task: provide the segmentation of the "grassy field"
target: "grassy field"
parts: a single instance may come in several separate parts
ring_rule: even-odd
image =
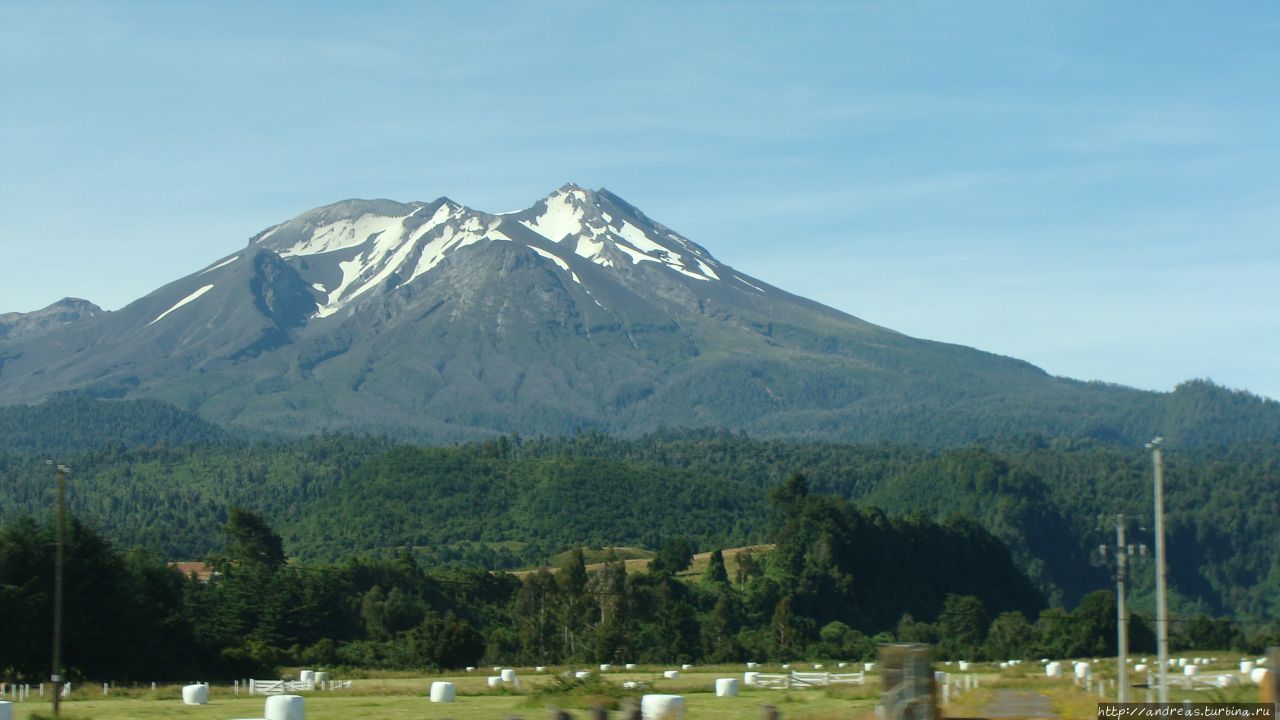
[[[350,689],[304,694],[308,720],[399,720],[403,719],[502,720],[513,717],[542,720],[552,706],[570,711],[576,717],[586,718],[588,707],[599,705],[616,709],[622,693],[596,696],[591,695],[539,696],[538,690],[554,683],[554,674],[522,673],[520,690],[488,688],[486,677],[491,673],[487,669],[464,675],[437,677],[384,677],[354,680]],[[787,691],[744,689],[739,697],[717,698],[713,690],[716,677],[741,677],[741,667],[736,666],[682,673],[680,679],[664,680],[660,667],[639,672],[609,673],[603,677],[614,687],[630,679],[646,683],[649,689],[628,694],[637,697],[644,692],[663,692],[684,695],[687,717],[693,720],[730,720],[761,717],[764,704],[774,705],[790,720],[873,719],[877,694],[872,688],[852,687]],[[210,703],[203,706],[183,706],[180,686],[165,686],[156,689],[114,689],[109,697],[102,697],[99,688],[81,689],[62,705],[64,720],[110,720],[176,718],[202,718],[210,720],[263,717],[264,697],[235,696],[230,687],[223,684],[210,687]],[[430,703],[428,695],[433,680],[447,680],[457,685],[457,701],[449,704]],[[15,720],[31,720],[49,715],[48,702],[15,703]]]
[[[762,717],[762,705],[774,705],[787,720],[872,720],[879,697],[880,676],[869,673],[866,685],[783,691],[743,688],[739,697],[719,698],[712,692],[716,677],[742,677],[742,665],[696,667],[675,679],[663,679],[661,666],[643,666],[634,671],[602,674],[603,681],[566,695],[553,693],[563,685],[557,681],[556,672],[585,668],[554,668],[543,674],[520,670],[521,688],[489,688],[486,678],[494,672],[490,669],[441,677],[424,677],[392,672],[353,680],[351,689],[304,693],[308,720],[406,720],[410,718],[468,720],[543,719],[552,706],[567,710],[582,719],[593,704],[616,709],[619,703],[648,691],[684,695],[688,720],[730,720]],[[201,718],[208,720],[263,717],[264,697],[236,696],[228,684],[211,686],[208,706],[183,706],[180,686],[132,689],[116,688],[104,699],[99,686],[81,685],[63,708],[66,720],[114,720],[162,718]],[[1094,663],[1094,679],[1103,679],[1103,697],[1068,678],[1046,679],[1039,663],[1031,662],[1004,670],[990,663],[975,667],[978,688],[963,690],[953,685],[943,716],[959,718],[979,717],[1000,690],[1043,694],[1061,719],[1094,719],[1098,701],[1114,701],[1114,660]],[[1258,688],[1249,685],[1193,691],[1173,689],[1172,702],[1258,702]],[[458,700],[450,704],[432,704],[427,697],[433,680],[446,680],[456,684]],[[49,703],[27,702],[14,704],[15,720],[31,720],[49,715]],[[1231,669],[1239,659],[1224,653],[1220,661],[1207,666],[1205,672]],[[629,679],[647,684],[646,690],[624,691],[620,686]],[[1144,702],[1146,689],[1134,687],[1130,701]],[[763,672],[782,672],[779,666],[766,666]],[[939,670],[954,671],[955,665],[938,665]],[[805,662],[794,667],[800,671],[812,668]]]

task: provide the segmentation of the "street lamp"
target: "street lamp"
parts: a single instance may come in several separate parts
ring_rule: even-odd
[[[56,467],[58,476],[57,499],[57,520],[55,554],[53,639],[52,644],[51,681],[53,686],[52,711],[55,718],[60,717],[60,696],[64,678],[61,672],[61,630],[63,610],[63,576],[65,533],[66,478],[70,469],[66,466],[47,459],[46,464]]]
[[[1167,568],[1164,537],[1164,522],[1162,437],[1157,436],[1145,446],[1152,451],[1154,470],[1154,505],[1156,560],[1157,637],[1159,690],[1158,701],[1162,703],[1169,703],[1168,660],[1168,620],[1166,590]]]

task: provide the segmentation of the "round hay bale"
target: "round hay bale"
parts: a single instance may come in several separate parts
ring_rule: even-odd
[[[1089,663],[1082,661],[1074,663],[1074,673],[1077,679],[1082,680],[1089,678],[1091,674],[1091,667]]]
[[[1134,671],[1140,673],[1146,673],[1149,669],[1148,665],[1144,664],[1139,664],[1134,666]]]
[[[305,720],[305,712],[304,697],[296,695],[277,695],[266,698],[264,720]]]
[[[683,697],[678,695],[656,694],[643,695],[641,702],[641,715],[643,720],[684,720],[684,704]]]
[[[1010,665],[1007,661],[1005,662],[1001,662],[999,666],[1001,670],[1009,669]]]
[[[612,672],[612,664],[602,664],[599,666],[600,672]]]
[[[624,666],[626,670],[632,670],[636,669],[636,664],[634,663],[626,663],[625,666]]]
[[[1186,667],[1188,663],[1188,659],[1184,657],[1180,658],[1177,658],[1177,665],[1180,667]]]
[[[1058,678],[1062,677],[1062,662],[1054,661],[1048,663],[1045,667],[1046,676],[1050,678]]]
[[[1194,676],[1198,675],[1199,669],[1198,665],[1188,665],[1183,668],[1185,676]]]
[[[430,701],[434,703],[451,703],[455,701],[456,695],[456,687],[454,683],[443,681],[436,681],[432,683],[430,693]]]
[[[314,683],[316,680],[316,675],[315,671],[309,670],[301,670],[299,673],[299,681],[306,683]]]
[[[746,663],[746,667],[749,669],[755,669],[759,667],[759,664],[756,662],[752,662],[750,661]]]
[[[315,676],[315,681],[317,685],[325,683],[329,681],[330,677],[328,671],[316,671]]]
[[[500,675],[496,676],[487,676],[487,683],[488,687],[493,688],[500,687],[502,684],[502,679]]]
[[[682,670],[687,671],[693,668],[693,664],[683,664],[681,667]]]
[[[739,690],[738,680],[734,678],[718,678],[715,683],[716,697],[734,697],[738,696]]]
[[[1248,674],[1252,672],[1256,667],[1253,661],[1246,660],[1242,660],[1239,664],[1239,669],[1241,673]]]
[[[958,664],[959,669],[961,672],[965,672],[969,671],[971,667],[971,662],[962,660]]]
[[[848,664],[847,662],[841,662],[839,663],[838,664],[838,669],[842,669],[847,668]]]
[[[0,720],[13,720],[13,712],[12,703],[7,701],[0,701]]]
[[[466,666],[465,671],[469,673],[475,671],[477,667],[473,666]]]
[[[1237,677],[1230,674],[1222,674],[1217,677],[1216,684],[1219,688],[1229,688],[1237,685]]]
[[[201,684],[186,685],[182,689],[182,695],[183,703],[187,705],[204,705],[208,703],[208,686]]]
[[[505,668],[501,670],[500,675],[502,682],[512,684],[517,683],[517,677],[515,669]]]
[[[679,671],[675,670],[667,670],[663,672],[664,679],[679,679]]]
[[[574,674],[575,679],[581,680],[590,678],[592,673],[589,671],[576,671]]]
[[[1259,668],[1255,667],[1250,674],[1250,681],[1257,685],[1263,685],[1269,671],[1265,668]]]
[[[753,671],[744,672],[743,685],[750,687],[755,687],[758,683],[759,672]]]
[[[867,662],[863,664],[864,672],[872,672],[876,666],[876,662]]]
[[[546,666],[536,666],[535,668],[535,672],[540,673],[545,673],[547,669]]]

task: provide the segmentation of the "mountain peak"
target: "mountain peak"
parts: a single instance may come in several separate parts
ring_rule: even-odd
[[[102,314],[102,308],[91,302],[80,298],[66,297],[43,308],[29,313],[13,312],[0,314],[0,339],[7,338],[11,339],[42,334],[51,330],[63,327]]]

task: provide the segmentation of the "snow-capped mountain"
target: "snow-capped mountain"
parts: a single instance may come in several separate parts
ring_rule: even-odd
[[[1054,432],[1093,420],[1042,411],[1038,403],[1078,406],[1153,395],[1053,378],[1026,363],[965,348],[909,338],[778,289],[719,262],[708,251],[609,192],[566,185],[522,211],[490,215],[442,197],[429,203],[349,200],[316,209],[262,231],[244,247],[111,313],[82,313],[83,319],[36,333],[0,337],[0,403],[32,402],[63,394],[161,398],[217,421],[284,432],[359,429],[430,440],[462,439],[500,432],[558,433],[590,428],[626,432],[681,425],[741,428],[757,433],[850,439],[979,437],[1017,417],[1028,429]]]

